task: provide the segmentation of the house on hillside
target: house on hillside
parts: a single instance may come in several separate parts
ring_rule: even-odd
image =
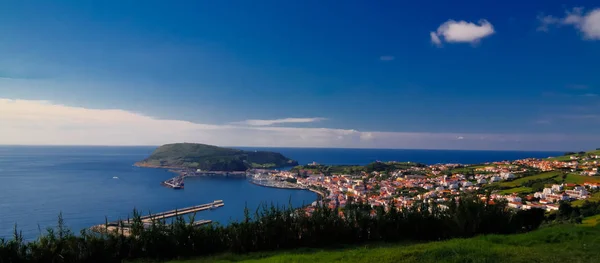
[[[523,205],[522,203],[518,202],[509,202],[508,205],[509,207],[517,209],[521,209]]]

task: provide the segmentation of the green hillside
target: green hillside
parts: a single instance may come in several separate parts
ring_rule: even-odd
[[[580,158],[588,156],[591,156],[600,155],[600,148],[595,150],[584,152],[574,152],[566,153],[562,156],[552,157],[548,158],[548,160],[565,161],[570,161],[572,160],[571,157],[572,156]]]
[[[373,162],[366,165],[323,165],[319,164],[313,165],[300,165],[295,167],[290,170],[294,172],[301,171],[310,171],[315,173],[334,174],[351,174],[349,175],[359,174],[362,172],[372,173],[370,172],[389,172],[399,170],[407,169],[415,167],[425,167],[425,165],[420,163],[410,162]]]
[[[489,235],[466,239],[455,239],[446,241],[417,244],[406,244],[369,246],[346,249],[328,250],[299,250],[284,252],[259,253],[244,255],[224,255],[194,260],[180,261],[172,261],[172,263],[229,262],[267,263],[276,262],[310,262],[314,263],[323,262],[341,262],[356,263],[360,262],[395,263],[438,263],[473,262],[504,263],[555,262],[559,263],[568,262],[600,262],[600,227],[596,225],[597,217],[587,219],[584,226],[564,225],[545,228],[524,234],[512,235]]]
[[[146,159],[136,164],[137,166],[152,167],[189,168],[206,170],[211,171],[243,171],[252,168],[273,168],[297,165],[297,162],[286,157],[279,153],[264,151],[248,151],[226,148],[203,144],[182,143],[162,145],[158,148]]]

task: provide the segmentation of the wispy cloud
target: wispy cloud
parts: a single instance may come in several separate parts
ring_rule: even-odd
[[[598,114],[564,114],[556,116],[563,119],[576,120],[595,121],[600,121],[600,115]]]
[[[537,31],[549,32],[550,26],[573,26],[581,33],[583,38],[587,40],[600,40],[600,8],[597,8],[585,13],[583,7],[577,7],[570,10],[565,10],[565,17],[557,17],[550,15],[539,15],[538,18],[540,24]]]
[[[292,118],[274,119],[270,120],[254,119],[244,120],[246,121],[234,122],[230,124],[238,125],[261,126],[269,126],[277,124],[298,123],[309,123],[323,121],[327,119],[325,118],[319,117],[316,117],[312,118]]]
[[[383,55],[385,56],[380,56],[380,60],[383,61],[391,61],[395,60],[395,57],[390,55]]]
[[[439,47],[444,41],[450,43],[467,43],[476,44],[482,39],[495,33],[494,27],[487,20],[483,19],[476,23],[464,21],[449,20],[438,27],[437,31],[430,32],[430,39],[432,43]]]
[[[564,93],[549,91],[545,91],[540,94],[544,97],[556,97],[569,98],[586,97],[591,98],[600,96],[598,94],[594,93]]]
[[[581,90],[589,89],[589,86],[580,84],[570,84],[566,86],[568,89]]]
[[[439,37],[436,32],[430,32],[430,38],[432,43],[438,47],[440,47],[442,46],[442,42],[440,38]]]
[[[197,142],[229,146],[303,147],[385,148],[459,149],[490,149],[505,150],[526,149],[549,150],[562,149],[567,150],[584,149],[590,145],[600,144],[600,136],[573,136],[557,134],[538,134],[450,133],[361,131],[348,129],[280,127],[263,125],[278,123],[282,121],[267,121],[259,122],[260,126],[219,125],[195,123],[186,121],[159,119],[119,109],[90,109],[57,104],[45,101],[0,99],[0,144],[49,145],[158,145],[175,142]]]
[[[551,124],[551,121],[547,119],[540,119],[542,120],[538,120],[533,123],[543,125]]]

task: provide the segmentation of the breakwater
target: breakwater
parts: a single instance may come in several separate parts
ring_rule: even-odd
[[[224,206],[224,202],[221,200],[216,200],[210,203],[162,212],[139,217],[144,227],[148,227],[150,225],[156,220],[161,220],[185,215],[211,209],[215,209]],[[90,228],[92,231],[102,233],[117,233],[117,231],[125,235],[129,235],[133,222],[129,220],[119,220],[106,223],[102,225],[97,225]],[[194,226],[199,226],[212,223],[212,220],[201,220],[197,221],[191,222]]]

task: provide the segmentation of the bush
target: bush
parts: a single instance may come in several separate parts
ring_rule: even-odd
[[[15,236],[11,241],[0,240],[0,262],[117,262],[140,259],[163,260],[192,257],[228,252],[239,253],[308,247],[319,247],[370,242],[427,241],[495,233],[500,235],[535,230],[544,221],[544,212],[540,210],[516,211],[508,208],[506,202],[485,203],[475,196],[462,196],[451,201],[447,209],[441,209],[438,205],[421,203],[408,208],[386,210],[380,207],[373,208],[367,204],[350,202],[342,209],[338,208],[318,207],[309,215],[302,210],[264,205],[252,215],[246,208],[244,220],[224,226],[217,224],[198,227],[193,225],[193,216],[188,220],[178,217],[169,225],[163,220],[154,220],[149,226],[145,226],[136,210],[128,227],[131,233],[126,236],[123,226],[111,233],[107,231],[92,232],[85,230],[76,236],[66,228],[60,215],[57,229],[50,229],[36,240],[28,243],[24,241],[15,228]],[[597,207],[588,206],[586,212],[597,211]]]

